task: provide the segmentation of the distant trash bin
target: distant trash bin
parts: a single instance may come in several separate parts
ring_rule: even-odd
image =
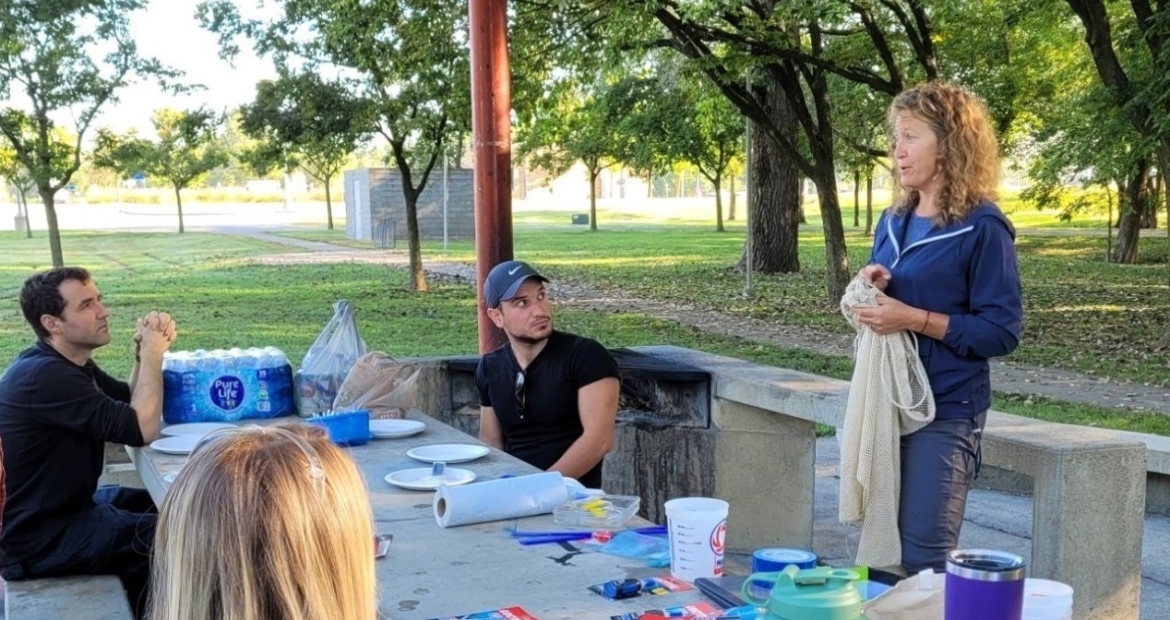
[[[572,214],[571,219],[572,225],[589,225],[589,214]]]
[[[14,228],[17,233],[28,233],[28,224],[27,217],[21,214],[22,215],[16,215],[14,219]]]
[[[396,246],[396,222],[391,218],[379,218],[374,221],[372,235],[374,244],[376,248],[382,249],[387,248],[394,249]]]

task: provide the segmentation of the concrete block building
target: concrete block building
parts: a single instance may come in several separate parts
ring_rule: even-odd
[[[344,171],[347,238],[373,241],[378,247],[391,247],[400,242],[404,248],[407,237],[407,224],[401,174],[394,168],[361,168]],[[449,169],[447,174],[446,229],[448,240],[474,239],[473,171],[469,169]],[[427,184],[417,203],[420,237],[424,240],[442,240],[444,236],[444,185],[442,168],[436,168],[431,174]]]

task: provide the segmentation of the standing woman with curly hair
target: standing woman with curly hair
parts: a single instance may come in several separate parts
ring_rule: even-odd
[[[997,141],[984,104],[970,92],[952,85],[934,82],[912,88],[895,97],[888,114],[893,131],[892,157],[901,196],[879,219],[869,265],[860,274],[881,291],[877,307],[853,309],[860,321],[882,336],[904,330],[917,334],[918,353],[927,374],[936,406],[935,420],[922,429],[901,437],[901,478],[898,521],[902,546],[902,565],[909,575],[927,568],[945,570],[946,555],[957,546],[968,492],[980,464],[982,432],[991,400],[989,358],[1007,355],[1018,345],[1022,324],[1022,303],[1013,227],[995,203],[1000,168]]]
[[[160,509],[152,565],[152,584],[148,619],[160,620],[374,620],[378,616],[374,556],[374,528],[366,483],[350,456],[331,443],[323,427],[282,423],[263,427],[255,426],[209,434],[180,471]]]

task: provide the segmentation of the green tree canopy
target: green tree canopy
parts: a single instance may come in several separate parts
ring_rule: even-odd
[[[158,140],[152,141],[140,138],[133,132],[120,136],[104,130],[99,131],[95,153],[95,164],[125,173],[141,170],[148,174],[166,179],[171,183],[175,193],[180,234],[185,232],[182,201],[182,190],[197,180],[204,177],[213,169],[227,162],[228,156],[217,143],[217,134],[222,122],[221,116],[203,108],[195,110],[181,111],[166,109],[157,110],[152,117],[152,123]]]
[[[246,133],[259,140],[272,143],[275,151],[285,149],[313,176],[325,184],[328,229],[334,229],[330,184],[350,156],[375,130],[376,116],[372,101],[352,94],[359,87],[351,81],[326,82],[315,72],[303,72],[296,75],[283,75],[277,80],[266,80],[258,83],[255,100],[241,109],[241,127]]]
[[[365,0],[291,0],[280,3],[259,1],[260,7],[280,5],[280,15],[272,19],[252,19],[242,15],[233,1],[213,0],[200,4],[198,11],[203,26],[219,35],[224,54],[230,56],[237,50],[240,36],[251,42],[259,54],[272,56],[280,68],[302,63],[309,70],[338,70],[357,79],[365,96],[373,102],[377,118],[376,129],[390,144],[391,160],[401,176],[407,223],[413,289],[426,290],[419,240],[417,202],[450,137],[470,129],[470,68],[467,41],[467,3],[456,0],[399,0],[392,2],[369,2]]]
[[[139,77],[154,77],[166,81],[179,74],[139,55],[129,28],[131,14],[145,7],[145,0],[39,0],[2,3],[0,12],[0,99],[10,102],[0,115],[0,133],[8,140],[21,164],[31,173],[46,210],[52,260],[57,267],[64,264],[54,200],[55,193],[68,185],[81,162],[82,143],[97,113],[116,99],[117,92]],[[60,129],[68,129],[71,139],[62,141]],[[72,125],[60,125],[60,118],[72,118]]]

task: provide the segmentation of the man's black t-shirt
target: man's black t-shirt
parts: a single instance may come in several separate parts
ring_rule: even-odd
[[[578,389],[605,378],[619,378],[618,366],[607,351],[596,341],[570,334],[554,331],[541,351],[524,372],[525,405],[522,419],[517,411],[516,378],[520,368],[509,343],[482,356],[475,377],[482,406],[493,408],[503,434],[505,451],[544,471],[553,465],[583,433],[578,405]],[[602,466],[599,462],[589,473],[578,480],[587,487],[600,487]]]
[[[3,443],[3,461],[7,479],[7,496],[0,535],[0,559],[6,564],[37,556],[63,530],[71,518],[91,508],[104,461],[105,441],[136,446],[144,444],[135,411],[129,406],[130,386],[101,371],[91,359],[83,367],[72,363],[43,341],[19,354],[0,379],[0,439]]]

